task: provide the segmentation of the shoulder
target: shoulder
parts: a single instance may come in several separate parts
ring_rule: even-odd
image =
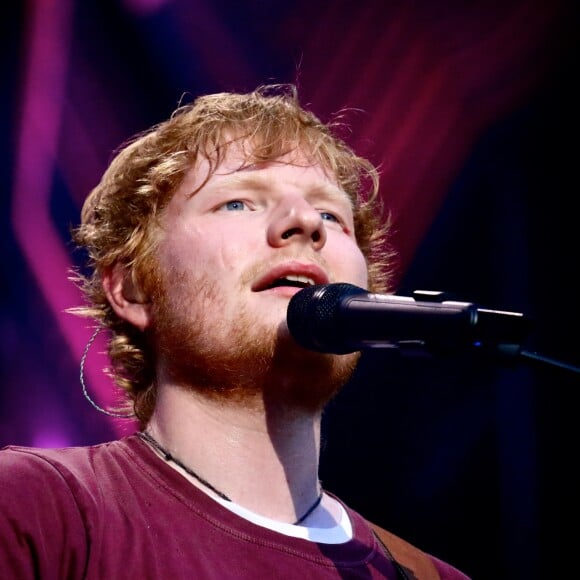
[[[395,561],[399,563],[408,574],[413,574],[409,577],[418,580],[470,580],[468,576],[453,566],[425,552],[394,534],[371,522],[368,522],[376,535]]]
[[[0,449],[0,551],[0,570],[4,577],[17,578],[48,577],[80,577],[87,554],[87,538],[98,500],[97,486],[94,466],[94,456],[100,452],[95,448],[76,447],[56,449],[48,449],[29,447],[8,446]]]
[[[8,446],[0,449],[0,480],[4,488],[8,486],[16,491],[24,487],[28,489],[36,484],[43,485],[49,483],[53,485],[63,481],[62,471],[68,463],[66,456],[71,454],[62,449],[46,449],[30,447]],[[75,451],[74,455],[78,457],[79,453]]]
[[[81,465],[87,462],[90,456],[101,448],[110,444],[103,443],[95,446],[85,446],[53,448],[30,447],[24,446],[8,445],[0,449],[0,467],[4,468],[9,467],[19,470],[22,469],[40,469],[50,467],[57,468],[68,465]]]
[[[50,449],[16,446],[6,446],[0,450],[0,518],[32,533],[32,527],[37,526],[39,535],[48,524],[54,531],[57,527],[78,529],[102,512],[103,499],[115,492],[115,483],[119,478],[118,474],[128,472],[134,461],[125,441],[121,440],[92,446]]]
[[[25,490],[29,493],[35,490],[41,491],[49,486],[52,493],[63,487],[78,487],[79,482],[86,482],[89,486],[95,479],[95,472],[99,470],[99,465],[101,461],[123,454],[124,440],[92,446],[67,447],[52,449],[18,446],[7,446],[0,449],[0,482],[3,489],[11,489],[15,493]]]

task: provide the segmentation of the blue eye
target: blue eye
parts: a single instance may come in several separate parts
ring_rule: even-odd
[[[231,200],[233,201],[229,201],[221,207],[227,211],[242,211],[246,209],[247,209],[246,205],[243,201],[239,200]]]
[[[335,223],[339,223],[339,219],[333,214],[328,212],[320,212],[321,217],[323,220],[337,222]]]

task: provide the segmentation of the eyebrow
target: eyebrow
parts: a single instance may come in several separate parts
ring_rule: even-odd
[[[266,179],[255,173],[245,173],[254,169],[250,166],[244,168],[240,171],[234,172],[226,176],[227,184],[235,189],[251,188],[261,192],[265,192],[269,190],[270,179]],[[309,189],[308,195],[312,197],[323,197],[333,201],[342,202],[346,201],[350,208],[353,208],[353,201],[349,195],[343,190],[336,186],[329,184],[320,184]]]

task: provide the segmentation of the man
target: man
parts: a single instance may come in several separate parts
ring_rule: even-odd
[[[0,453],[2,495],[0,499],[0,573],[9,578],[412,578],[467,578],[461,572],[371,524],[322,487],[318,479],[321,411],[350,376],[360,355],[331,355],[306,351],[293,340],[285,323],[289,299],[305,285],[346,282],[376,291],[386,291],[384,266],[378,258],[382,237],[377,208],[378,173],[369,162],[358,157],[325,125],[300,106],[292,86],[268,86],[246,95],[222,94],[201,97],[123,147],[85,203],[75,240],[88,251],[93,273],[79,280],[89,302],[75,312],[97,319],[110,334],[109,350],[113,373],[139,423],[139,433],[94,447],[47,450],[10,447]]]

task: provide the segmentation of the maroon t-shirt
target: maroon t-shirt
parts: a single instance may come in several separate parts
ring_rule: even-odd
[[[287,536],[251,523],[222,506],[191,484],[172,468],[159,460],[139,437],[132,435],[119,440],[94,446],[57,449],[41,449],[9,446],[0,451],[0,577],[20,580],[105,579],[259,579],[263,578],[290,579],[398,578],[392,562],[386,557],[366,521],[353,510],[346,508],[353,526],[353,539],[343,544],[322,544]],[[465,576],[440,560],[432,558],[442,578],[463,580]]]

